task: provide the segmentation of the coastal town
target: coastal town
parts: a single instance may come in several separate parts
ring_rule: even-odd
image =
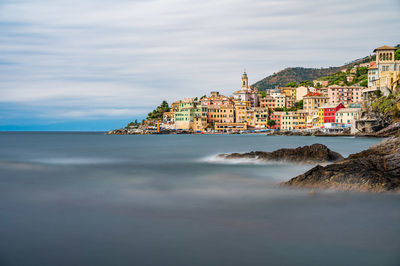
[[[186,98],[175,101],[170,106],[165,102],[150,114],[139,129],[137,122],[129,124],[126,129],[132,133],[150,132],[155,133],[163,132],[194,133],[249,133],[272,132],[319,132],[337,134],[349,133],[354,134],[360,132],[369,133],[377,122],[377,118],[365,115],[370,100],[399,94],[400,88],[400,59],[398,55],[399,47],[383,46],[373,50],[375,54],[368,62],[356,64],[346,69],[341,69],[339,74],[345,75],[345,80],[334,82],[323,78],[301,83],[292,82],[283,87],[261,91],[249,85],[249,77],[245,70],[241,77],[241,87],[230,96],[223,95],[217,91],[212,91],[207,95],[197,98]],[[108,134],[118,134],[118,131],[113,131]],[[360,76],[364,76],[364,80],[357,80]],[[400,107],[397,99],[397,109]]]

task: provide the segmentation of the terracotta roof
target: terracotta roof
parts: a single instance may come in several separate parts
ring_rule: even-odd
[[[378,51],[379,50],[397,50],[397,48],[389,46],[383,46],[379,47],[375,49],[374,48],[374,52]]]
[[[313,93],[315,92],[311,92],[305,95],[306,96],[322,96],[322,94],[320,93],[315,93],[317,92]]]

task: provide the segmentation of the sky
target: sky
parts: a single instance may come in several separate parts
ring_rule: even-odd
[[[400,44],[400,0],[202,0],[14,0],[1,0],[0,5],[0,130],[108,130],[125,126],[130,121],[141,120],[163,100],[170,102],[183,98],[201,96],[213,90],[217,90],[226,95],[230,95],[241,86],[241,75],[246,68],[251,84],[286,67],[322,67],[337,66],[371,54],[375,47]]]

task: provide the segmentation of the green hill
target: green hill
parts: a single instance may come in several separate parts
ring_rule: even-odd
[[[347,69],[357,64],[368,62],[374,59],[370,56],[355,60],[349,63],[342,66],[337,67],[321,68],[311,68],[295,67],[287,68],[265,78],[251,85],[256,88],[260,91],[264,91],[266,90],[273,89],[277,86],[286,86],[287,83],[293,82],[300,83],[306,80],[310,81],[318,79],[332,75],[339,72],[343,69]]]

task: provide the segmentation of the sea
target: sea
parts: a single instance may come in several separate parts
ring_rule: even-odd
[[[372,138],[245,135],[106,135],[102,132],[1,132],[0,137],[0,265],[74,266],[79,265],[189,266],[288,265],[400,265],[400,195],[389,193],[375,194],[327,190],[310,193],[309,189],[286,188],[278,185],[308,170],[315,166],[276,162],[261,162],[254,160],[223,160],[216,156],[222,153],[264,151],[321,143],[345,156],[363,150],[380,141]]]

